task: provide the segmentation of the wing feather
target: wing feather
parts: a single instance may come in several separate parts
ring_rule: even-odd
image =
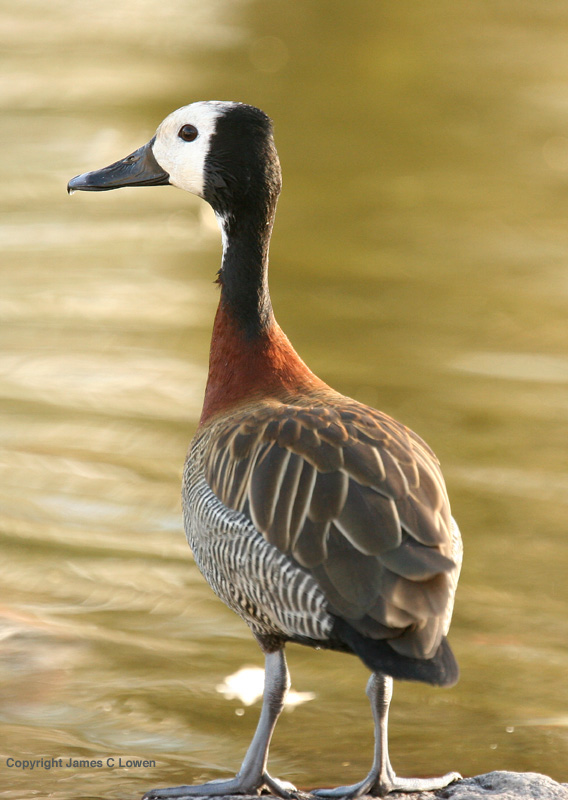
[[[366,445],[357,440],[353,441],[349,441],[348,445],[344,447],[344,463],[346,471],[361,485],[379,487],[386,479],[386,473],[382,458],[376,446],[372,445]]]
[[[383,573],[382,592],[383,597],[397,607],[421,619],[443,615],[449,598],[449,586],[447,577],[444,573],[424,581],[419,582],[406,579],[385,568]]]
[[[249,492],[250,506],[254,524],[260,531],[265,531],[270,542],[273,525],[274,514],[280,490],[286,471],[291,453],[287,450],[270,444],[265,446],[264,450],[257,459],[250,477],[250,487]]]
[[[303,464],[294,503],[291,512],[290,535],[291,548],[294,548],[297,539],[305,524],[310,506],[315,485],[318,475],[317,470],[308,462],[301,459]]]
[[[290,538],[293,532],[292,525],[292,518],[294,509],[299,500],[298,496],[300,489],[300,481],[305,462],[299,455],[289,452],[289,456],[276,499],[269,539],[280,551],[287,552],[290,548]]]
[[[390,646],[396,651],[403,655],[420,658],[426,653],[435,651],[443,633],[443,624],[439,617],[429,617],[426,621],[405,631],[398,637],[390,640]]]
[[[301,531],[295,542],[293,552],[295,559],[303,566],[310,569],[323,563],[328,558],[327,541],[330,525],[329,521],[325,522],[313,522],[308,517],[305,521]]]
[[[378,559],[369,557],[356,548],[352,548],[334,525],[330,530],[328,545],[328,556],[323,566],[329,579],[338,593],[348,602],[354,605],[364,613],[371,608],[381,593],[383,579],[381,566]]]
[[[454,562],[441,553],[437,548],[425,546],[409,536],[405,536],[399,547],[384,552],[381,556],[382,563],[395,573],[410,580],[419,581],[428,580],[438,574],[452,571],[455,566]]]
[[[313,521],[326,521],[339,517],[346,502],[350,482],[347,475],[341,471],[337,470],[332,472],[318,472],[313,490],[309,510],[309,518]]]
[[[367,555],[377,555],[387,550],[397,547],[401,541],[401,530],[399,518],[395,503],[392,498],[385,497],[372,489],[361,485],[351,478],[346,501],[341,512],[336,521],[337,526],[346,538],[361,552]]]

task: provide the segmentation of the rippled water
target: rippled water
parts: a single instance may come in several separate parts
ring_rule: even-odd
[[[0,81],[2,128],[0,348],[0,797],[135,797],[153,786],[220,777],[237,769],[257,720],[260,653],[244,625],[218,602],[195,569],[182,532],[178,487],[185,451],[198,417],[204,387],[220,245],[213,219],[200,202],[171,188],[66,197],[65,182],[79,172],[105,165],[147,141],[169,110],[198,98],[239,99],[262,106],[274,119],[285,181],[272,248],[271,286],[277,317],[306,361],[335,388],[396,415],[424,436],[440,456],[467,548],[451,639],[463,669],[460,684],[450,692],[403,684],[396,686],[391,719],[391,758],[401,774],[508,769],[542,771],[568,781],[567,601],[568,397],[566,310],[568,299],[568,14],[563,3],[384,3],[301,0],[294,2],[99,0],[21,0],[0,5],[5,60]],[[277,726],[270,771],[306,787],[358,780],[370,763],[372,730],[364,690],[366,671],[353,657],[288,648],[295,696]],[[33,772],[8,765],[8,760],[42,759]],[[118,758],[154,761],[150,766],[119,767]],[[95,760],[95,766],[66,767],[69,760]],[[64,761],[46,771],[48,758]]]

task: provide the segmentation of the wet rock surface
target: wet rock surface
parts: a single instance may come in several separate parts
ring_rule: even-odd
[[[406,798],[410,800],[562,800],[568,800],[568,783],[559,784],[550,777],[536,773],[520,773],[504,771],[495,771],[471,778],[465,778],[441,790],[433,792],[421,792],[409,794],[394,793],[388,796],[392,800]]]
[[[464,778],[445,788],[436,791],[404,793],[396,792],[388,795],[386,800],[568,800],[568,783],[558,783],[548,776],[533,772],[520,773],[505,771],[495,771],[470,778]],[[313,800],[313,796],[309,792],[297,791],[298,800]],[[225,797],[221,800],[259,800],[255,797]],[[263,795],[264,800],[279,800],[271,795]]]

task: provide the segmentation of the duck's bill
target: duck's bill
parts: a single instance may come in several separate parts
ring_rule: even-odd
[[[69,193],[76,191],[106,191],[124,187],[165,185],[169,183],[169,175],[158,163],[154,156],[152,147],[154,138],[150,142],[124,158],[102,169],[82,174],[73,178],[68,184],[67,188]]]

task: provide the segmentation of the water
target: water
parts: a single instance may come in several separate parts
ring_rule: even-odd
[[[262,666],[262,656],[244,625],[216,600],[194,567],[182,533],[179,486],[185,450],[197,423],[204,385],[221,242],[213,219],[201,202],[169,187],[66,197],[65,184],[72,175],[105,165],[144,144],[169,110],[196,99],[241,99],[262,106],[274,119],[285,180],[271,252],[271,288],[278,319],[310,367],[338,389],[395,415],[424,436],[441,458],[467,550],[451,638],[463,671],[459,686],[449,691],[402,684],[396,686],[391,719],[391,757],[400,774],[431,774],[458,768],[464,775],[497,769],[541,771],[568,781],[567,605],[566,570],[568,375],[565,316],[568,293],[568,57],[565,46],[568,16],[563,3],[438,3],[300,2],[79,0],[22,0],[0,7],[4,43],[0,101],[3,128],[0,329],[0,623],[0,797],[136,797],[150,787],[222,777],[237,769],[256,723],[258,674],[239,671]],[[288,648],[296,702],[278,723],[270,771],[305,787],[358,780],[370,765],[372,729],[364,691],[366,671],[353,657]],[[7,766],[7,759],[63,759],[62,766],[25,770]],[[156,765],[120,767],[118,758],[154,761]],[[95,761],[94,766],[66,767],[69,759]]]

